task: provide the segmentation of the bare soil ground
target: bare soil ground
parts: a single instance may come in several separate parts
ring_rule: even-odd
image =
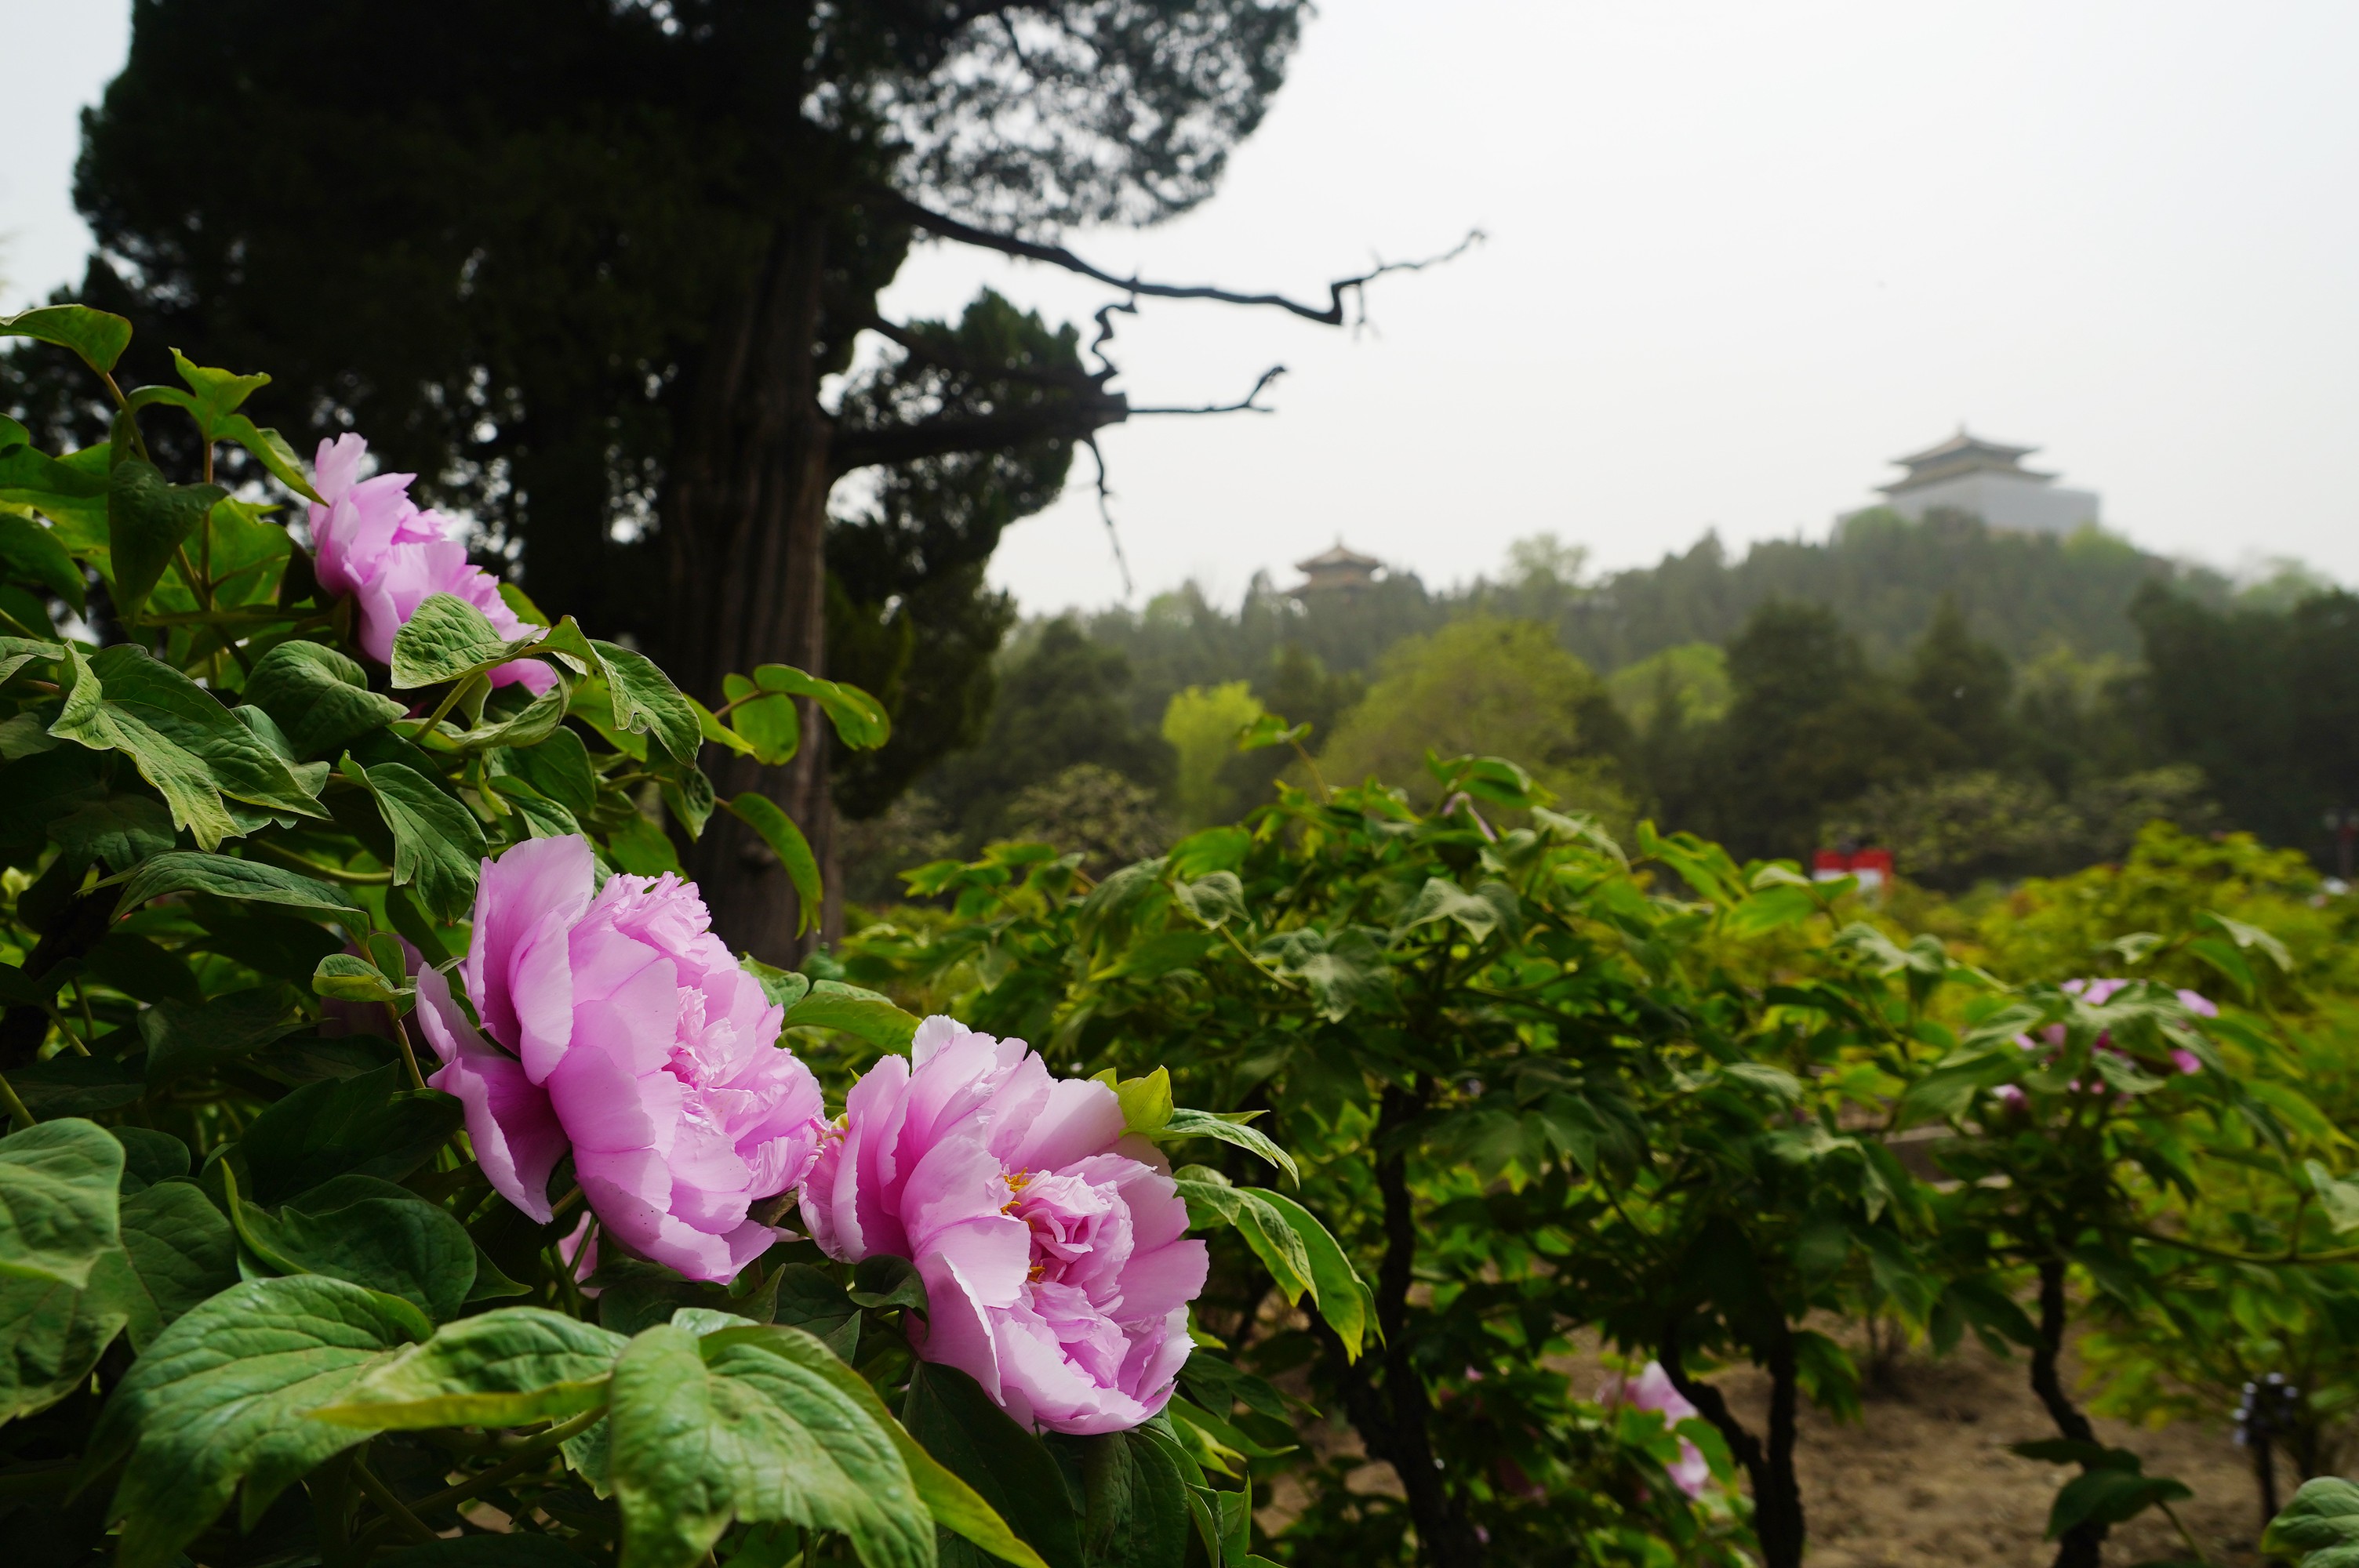
[[[1914,1356],[1898,1363],[1889,1389],[1866,1395],[1861,1422],[1842,1426],[1805,1404],[1798,1459],[1815,1568],[1899,1568],[1935,1563],[1962,1568],[2028,1568],[2051,1562],[2055,1548],[2042,1540],[2049,1504],[2070,1470],[2017,1457],[2008,1445],[2057,1435],[2028,1386],[2025,1359],[2002,1360],[1971,1341],[1943,1359]],[[2223,1568],[2257,1565],[2258,1501],[2249,1460],[2225,1431],[2176,1425],[2150,1431],[2101,1419],[2095,1422],[2101,1440],[2140,1454],[2147,1473],[2171,1476],[2196,1494],[2174,1508],[2211,1559]],[[2104,1550],[2108,1566],[2190,1557],[2168,1520],[2151,1512],[2114,1530]],[[1767,1402],[1767,1378],[1747,1368],[1721,1375],[1734,1406],[1756,1431]],[[2067,1356],[2068,1386],[2077,1371]]]
[[[1810,1568],[2043,1568],[2056,1549],[2043,1538],[2049,1504],[2071,1470],[2024,1459],[2008,1452],[2010,1444],[2058,1435],[2029,1389],[2027,1361],[2001,1359],[1970,1340],[1945,1358],[1912,1354],[1900,1359],[1882,1386],[1865,1391],[1862,1420],[1845,1425],[1804,1404],[1798,1458],[1810,1541]],[[2100,1440],[2140,1454],[2147,1473],[2179,1478],[2196,1494],[2175,1510],[2217,1568],[2258,1568],[2259,1505],[2250,1463],[2225,1430],[2180,1425],[2148,1430],[2097,1418]],[[2160,1514],[2152,1512],[2114,1530],[2104,1552],[2108,1568],[2192,1558],[2176,1530]],[[1767,1398],[1767,1375],[1741,1367],[1715,1376],[1741,1420],[1761,1431]],[[1579,1389],[1603,1384],[1606,1368],[1595,1356],[1581,1356],[1562,1365]],[[1389,1467],[1374,1462],[1352,1476],[1354,1490],[1398,1492]],[[1295,1501],[1283,1483],[1275,1507],[1262,1511],[1264,1526],[1281,1529]],[[2068,1349],[2064,1368],[2069,1387],[2078,1389],[2076,1361]],[[1355,1445],[1347,1431],[1331,1452]]]

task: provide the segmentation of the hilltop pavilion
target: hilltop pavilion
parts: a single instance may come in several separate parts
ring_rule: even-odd
[[[1906,476],[1879,489],[1893,510],[1919,520],[1930,510],[1945,509],[1978,514],[1993,528],[2032,533],[2066,534],[2099,519],[2099,497],[2095,492],[2056,488],[2057,474],[2024,469],[2020,460],[2039,449],[2012,447],[1973,437],[1962,426],[1953,437],[1939,445],[1892,460],[1908,470]]]

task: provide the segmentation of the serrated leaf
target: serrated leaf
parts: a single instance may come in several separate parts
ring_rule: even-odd
[[[474,902],[481,863],[487,852],[487,843],[473,814],[429,777],[404,764],[386,762],[365,768],[364,776],[395,839],[396,854],[393,874],[395,884],[410,888],[429,914],[445,925],[464,918]]]
[[[864,1407],[821,1368],[833,1358],[817,1340],[799,1330],[775,1325],[730,1330],[700,1338],[668,1323],[645,1330],[626,1346],[613,1374],[609,1412],[613,1479],[625,1530],[620,1568],[692,1568],[733,1520],[785,1520],[844,1532],[869,1568],[933,1568],[934,1530],[896,1445]]]
[[[403,1351],[350,1389],[341,1403],[312,1411],[313,1418],[384,1430],[446,1426],[510,1427],[541,1420],[559,1421],[604,1403],[607,1380],[627,1341],[623,1335],[535,1306],[499,1309],[446,1325],[429,1341]]]
[[[99,1419],[81,1473],[86,1481],[127,1460],[107,1517],[123,1523],[115,1559],[121,1568],[167,1568],[244,1487],[241,1524],[250,1529],[284,1488],[330,1456],[367,1438],[365,1430],[303,1419],[308,1411],[332,1400],[406,1339],[401,1318],[374,1293],[341,1281],[309,1275],[234,1285],[180,1317],[132,1367]]]
[[[0,1278],[49,1280],[82,1288],[99,1258],[119,1246],[119,1185],[125,1160],[123,1146],[103,1129],[85,1119],[42,1122],[0,1139]]]
[[[49,731],[97,751],[116,750],[129,754],[141,773],[163,795],[177,826],[190,830],[207,851],[239,830],[222,801],[223,795],[277,813],[323,818],[327,813],[288,761],[190,677],[132,644],[116,644],[85,659],[75,646],[68,649],[71,673],[62,710]]]

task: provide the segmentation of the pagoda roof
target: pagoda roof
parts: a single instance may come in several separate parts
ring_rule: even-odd
[[[1888,495],[1968,472],[1999,472],[2043,481],[2055,479],[2055,474],[2023,469],[2019,460],[2041,449],[2030,446],[2014,446],[1984,439],[1971,435],[1962,425],[1951,438],[1922,450],[1890,460],[1908,470],[1907,477],[1879,489]]]
[[[1378,559],[1353,552],[1343,544],[1339,537],[1335,546],[1326,552],[1295,563],[1296,569],[1310,574],[1322,569],[1354,568],[1372,571],[1382,567],[1383,563]]]

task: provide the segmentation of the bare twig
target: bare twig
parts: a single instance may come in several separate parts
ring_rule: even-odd
[[[1306,319],[1328,325],[1346,324],[1344,301],[1348,295],[1364,309],[1364,286],[1388,274],[1419,271],[1451,261],[1487,237],[1476,228],[1448,251],[1415,261],[1377,263],[1366,271],[1329,283],[1329,302],[1323,308],[1273,293],[1244,293],[1204,285],[1170,285],[1119,276],[1095,266],[1064,247],[1039,243],[975,227],[897,195],[889,198],[894,210],[915,226],[944,238],[1049,265],[1122,289],[1135,297],[1209,300],[1221,303],[1278,308]]]

